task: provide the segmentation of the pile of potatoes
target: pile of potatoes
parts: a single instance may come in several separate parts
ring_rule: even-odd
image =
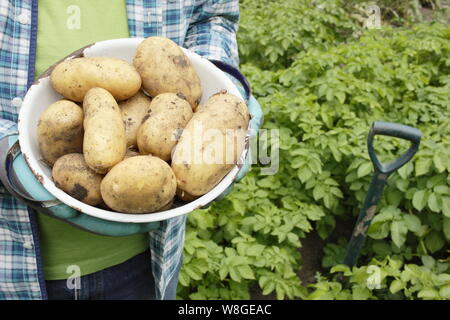
[[[75,198],[87,204],[123,213],[150,213],[170,209],[176,196],[184,201],[190,201],[210,191],[236,164],[243,150],[249,122],[248,110],[243,100],[224,91],[216,93],[200,106],[202,91],[200,80],[188,57],[172,40],[161,37],[151,37],[144,40],[138,47],[132,64],[111,57],[81,57],[63,61],[55,66],[51,74],[51,83],[55,91],[65,97],[51,105],[41,114],[38,125],[38,140],[42,158],[52,169],[52,177],[56,186]]]

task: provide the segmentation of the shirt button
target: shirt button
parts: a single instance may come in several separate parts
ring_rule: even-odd
[[[22,99],[18,97],[14,97],[16,98],[12,99],[12,105],[15,107],[20,107],[22,103]]]
[[[27,249],[32,249],[33,247],[33,246],[32,242],[28,241],[26,241],[23,243],[23,247]]]
[[[26,13],[22,13],[18,16],[18,20],[20,24],[25,24],[23,25],[30,24],[30,18],[28,14]]]

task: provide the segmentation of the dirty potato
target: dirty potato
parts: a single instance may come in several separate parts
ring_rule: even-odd
[[[173,147],[175,146],[182,131],[192,117],[193,113],[189,103],[184,98],[183,94],[164,93],[155,97],[152,102],[150,108],[152,112],[146,115],[142,124],[139,128],[137,135],[137,144],[141,154],[150,154],[158,157],[166,161],[170,160]]]
[[[246,106],[242,99],[225,92],[219,92],[211,97],[193,116],[185,128],[173,153],[171,165],[177,179],[178,188],[184,191],[191,196],[200,196],[208,192],[219,183],[222,178],[237,164],[245,145],[245,138],[249,122],[249,114]]]
[[[38,144],[44,161],[52,167],[57,159],[66,154],[73,153],[81,153],[83,144],[83,112],[82,108],[73,102],[66,100],[59,100],[49,106],[41,115],[38,124]]]
[[[170,39],[162,37],[149,37],[142,42],[138,47],[133,62],[133,64],[141,76],[144,90],[149,94],[154,97],[162,93],[170,92],[173,93],[182,93],[191,105],[194,110],[199,103],[202,95],[202,90],[200,80],[189,59],[178,45]]]
[[[174,202],[174,198],[172,198],[172,200],[167,204],[157,210],[159,212],[169,210],[172,208]]]
[[[126,145],[125,130],[120,109],[113,96],[107,90],[100,88],[92,88],[87,93],[83,103],[84,116],[84,130],[83,151],[86,162],[91,169],[98,173],[105,173],[124,158],[126,151]]]
[[[88,167],[81,153],[72,153],[60,157],[55,163],[52,170],[52,176],[56,186],[73,197],[80,201],[93,206],[100,204],[102,201],[100,190],[100,184],[104,176],[96,173]]]
[[[156,157],[146,155],[142,155],[125,159],[110,170],[101,183],[101,194],[107,206],[116,211],[126,213],[149,213],[154,212],[166,206],[173,200],[176,190],[176,179],[169,165],[164,161]]]
[[[199,196],[193,196],[183,190],[179,188],[177,188],[176,194],[178,198],[184,201],[189,202],[196,200]]]
[[[61,61],[53,70],[51,74],[51,82],[54,89],[66,98],[78,102],[82,102],[89,89],[96,87],[104,88],[110,92],[118,102],[134,96],[141,86],[141,79],[138,73],[134,67],[125,61],[119,59],[108,57],[83,57]]]
[[[126,151],[124,158],[125,159],[130,158],[132,157],[141,155],[138,150],[137,150],[133,148],[128,148]]]
[[[142,92],[140,90],[136,95],[131,98],[121,102],[119,104],[122,114],[123,121],[125,126],[125,132],[127,143],[127,147],[133,147],[137,146],[137,132],[144,118],[150,111],[150,105],[152,100]]]

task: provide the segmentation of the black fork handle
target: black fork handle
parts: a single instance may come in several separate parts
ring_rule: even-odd
[[[417,151],[420,143],[421,133],[418,129],[399,124],[386,122],[376,121],[372,126],[368,136],[368,149],[370,157],[374,166],[374,174],[366,197],[348,245],[346,255],[344,259],[344,264],[351,266],[355,265],[360,252],[365,240],[367,231],[376,212],[377,204],[380,199],[389,176],[409,161]],[[404,154],[397,159],[386,165],[382,164],[378,159],[373,146],[373,140],[375,135],[383,135],[395,137],[411,141],[412,145]]]

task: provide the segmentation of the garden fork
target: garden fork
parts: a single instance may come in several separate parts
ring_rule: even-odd
[[[378,121],[376,121],[372,126],[368,136],[368,149],[370,158],[374,166],[374,172],[370,186],[362,208],[360,212],[349,243],[347,249],[346,255],[344,259],[344,264],[351,266],[355,265],[361,249],[364,243],[368,229],[377,209],[377,204],[381,196],[389,176],[409,161],[417,151],[420,143],[421,135],[421,131],[415,128],[400,124]],[[380,162],[374,150],[373,141],[375,135],[382,135],[395,137],[408,140],[412,143],[409,149],[399,158],[385,165]]]

